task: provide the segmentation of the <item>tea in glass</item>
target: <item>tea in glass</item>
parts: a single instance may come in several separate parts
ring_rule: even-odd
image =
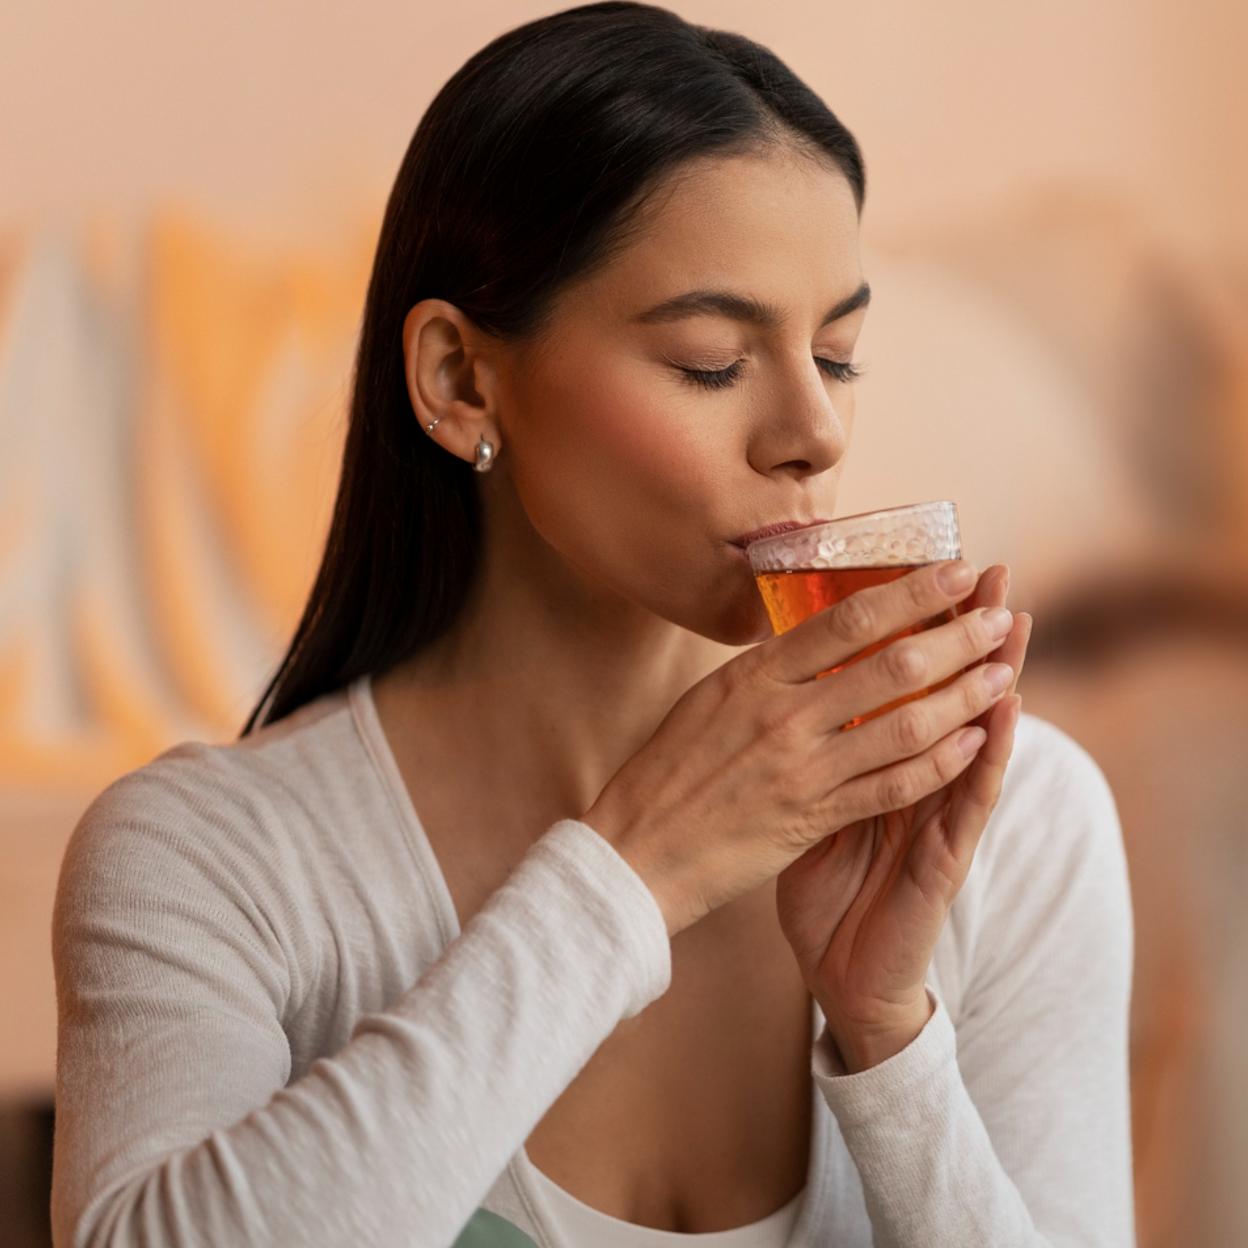
[[[952,501],[934,501],[858,514],[751,542],[746,551],[775,634],[786,632],[811,615],[866,587],[891,582],[927,564],[961,557],[961,539],[956,506]],[[817,675],[821,678],[866,658],[898,639],[954,619],[962,605],[958,604],[874,643]],[[945,679],[848,721],[840,727],[843,731],[950,684],[961,672],[956,672]]]

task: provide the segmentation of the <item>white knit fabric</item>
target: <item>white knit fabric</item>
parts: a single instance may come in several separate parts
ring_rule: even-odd
[[[447,887],[378,722],[365,677],[237,743],[183,743],[113,783],[93,801],[73,833],[62,868],[52,928],[60,1027],[52,1205],[55,1245],[441,1247],[535,1243],[544,1248],[583,1248],[523,1152],[524,1139],[615,1027],[671,986],[670,944],[654,895],[604,838],[575,818],[553,823],[461,934]],[[936,949],[927,980],[935,1011],[919,1037],[888,1061],[851,1076],[840,1068],[816,1007],[812,1022],[813,1125],[809,1177],[787,1243],[822,1248],[1125,1248],[1134,1244],[1127,1055],[1133,932],[1125,858],[1114,802],[1097,764],[1056,726],[1023,713],[1003,792]]]

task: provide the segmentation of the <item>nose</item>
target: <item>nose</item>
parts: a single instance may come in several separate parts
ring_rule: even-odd
[[[804,477],[818,475],[835,467],[847,452],[853,412],[853,398],[846,384],[831,389],[821,375],[813,375],[784,387],[773,403],[761,405],[760,419],[752,438],[750,457],[757,471],[768,475],[781,471]]]

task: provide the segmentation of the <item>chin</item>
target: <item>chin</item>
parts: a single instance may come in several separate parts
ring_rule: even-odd
[[[726,646],[743,647],[754,645],[771,638],[774,634],[764,606],[751,587],[754,600],[739,605],[735,604],[731,613],[723,615],[713,622],[708,622],[708,627],[694,629],[702,635]]]

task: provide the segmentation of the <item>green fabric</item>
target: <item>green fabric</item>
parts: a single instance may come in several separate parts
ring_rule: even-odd
[[[538,1248],[534,1240],[508,1220],[483,1208],[476,1211],[451,1248]]]

